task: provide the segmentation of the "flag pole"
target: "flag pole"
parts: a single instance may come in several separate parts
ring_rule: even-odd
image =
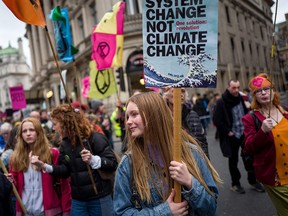
[[[82,99],[80,89],[80,85],[79,81],[77,68],[76,66],[76,62],[74,58],[73,59],[73,67],[74,75],[76,80],[77,94],[79,96],[79,100],[81,104],[82,103]]]
[[[173,91],[173,121],[174,119],[173,128],[173,160],[179,162],[181,162],[181,146],[182,142],[181,131],[181,124],[182,126],[181,119],[181,88],[174,88]],[[178,182],[174,181],[174,185],[175,193],[174,201],[177,203],[181,203],[181,186]]]
[[[72,107],[69,95],[67,90],[66,85],[62,76],[60,67],[57,59],[55,50],[52,44],[52,41],[48,31],[46,24],[44,28],[45,30],[46,36],[47,36],[50,47],[52,51],[53,56],[60,76],[61,81],[63,85],[66,96],[67,101],[71,109],[74,110]],[[82,148],[85,148],[83,144],[82,140],[80,136],[80,132],[75,116],[73,111],[72,114],[73,121],[75,125],[76,131],[79,138],[80,144]],[[87,164],[86,164],[89,176],[92,183],[93,187],[95,193],[98,194],[98,192],[96,186],[91,170],[90,166]]]
[[[269,76],[271,80],[270,92],[271,92],[272,88],[272,85],[273,81],[272,83],[273,78],[272,75],[272,71],[274,66],[275,54],[275,36],[276,22],[278,7],[278,0],[276,0],[275,14],[274,18],[273,29],[272,41],[271,50],[271,60],[270,67]],[[270,93],[270,103],[268,113],[268,118],[270,118],[271,111],[272,105],[272,94]]]
[[[13,182],[12,181],[13,192],[24,214],[28,213],[27,212],[27,211],[21,199]],[[1,158],[0,160],[0,164],[2,169],[4,173],[4,174],[8,174],[8,172]]]

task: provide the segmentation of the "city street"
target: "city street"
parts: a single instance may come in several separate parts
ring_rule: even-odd
[[[207,132],[207,136],[209,147],[209,152],[212,163],[218,172],[224,183],[223,185],[219,187],[218,210],[218,216],[254,216],[258,215],[265,216],[271,216],[276,215],[276,211],[269,198],[266,192],[264,193],[260,193],[252,190],[247,180],[247,174],[245,171],[243,164],[242,159],[240,159],[239,164],[240,171],[242,176],[241,179],[241,183],[244,188],[246,192],[245,194],[238,194],[230,190],[231,182],[228,167],[228,159],[223,157],[220,148],[219,141],[214,140],[215,128],[210,125]]]
[[[207,131],[207,136],[209,147],[209,152],[211,159],[212,163],[218,172],[224,183],[223,185],[219,186],[218,211],[218,216],[254,216],[258,215],[265,216],[272,216],[276,215],[276,211],[269,198],[267,193],[260,193],[252,190],[247,180],[247,175],[244,168],[242,160],[240,160],[239,165],[242,177],[241,178],[241,183],[247,193],[243,194],[238,194],[230,190],[231,184],[229,172],[228,167],[228,159],[223,157],[219,146],[219,142],[214,139],[215,128],[210,125]],[[117,138],[114,143],[116,151],[120,152],[121,145]]]

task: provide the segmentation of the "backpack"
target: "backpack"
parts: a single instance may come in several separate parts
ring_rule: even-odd
[[[252,110],[247,113],[253,117],[253,118],[256,130],[257,132],[260,129],[261,125],[261,124],[260,120],[256,117],[255,113]],[[245,138],[243,142],[241,145],[241,156],[242,156],[244,160],[253,160],[253,157],[252,156],[247,154],[244,149],[245,142]]]

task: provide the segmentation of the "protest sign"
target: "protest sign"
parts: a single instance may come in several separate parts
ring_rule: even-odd
[[[216,88],[216,82],[218,30],[218,1],[194,0],[184,0],[186,1],[174,0],[159,1],[149,0],[143,0],[143,42],[144,64],[145,87],[188,87]]]
[[[26,100],[24,91],[23,86],[16,86],[12,87],[9,87],[10,97],[11,97],[12,109],[14,110],[18,110],[24,108],[26,108]]]

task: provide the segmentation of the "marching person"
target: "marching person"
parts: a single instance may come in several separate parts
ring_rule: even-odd
[[[242,119],[244,125],[245,143],[245,152],[254,157],[254,163],[253,163],[257,179],[264,184],[265,188],[277,211],[277,215],[282,216],[287,215],[288,211],[288,163],[287,159],[288,151],[288,112],[283,109],[280,105],[280,101],[279,94],[275,91],[274,86],[267,74],[261,73],[250,80],[249,85],[252,91],[253,99],[251,105],[253,112],[245,115]]]
[[[51,118],[55,132],[59,134],[62,139],[60,150],[59,165],[52,165],[49,163],[44,163],[39,160],[33,163],[45,171],[57,177],[64,178],[71,177],[72,203],[71,216],[80,216],[99,215],[108,216],[113,215],[112,206],[112,199],[113,179],[101,179],[99,172],[100,171],[112,172],[116,170],[118,163],[106,137],[102,134],[95,132],[92,126],[84,115],[85,114],[67,104],[62,104],[51,111]],[[80,134],[78,135],[75,123],[73,119],[75,117]],[[96,191],[90,177],[92,176],[96,187]],[[87,165],[91,167],[91,176],[90,176]],[[83,147],[80,142],[79,135],[82,138]]]
[[[221,98],[217,101],[214,115],[213,116],[213,122],[216,126],[219,134],[219,138],[221,150],[224,157],[228,157],[229,169],[230,174],[232,182],[231,183],[231,190],[235,192],[240,194],[244,194],[245,190],[242,186],[240,182],[241,174],[238,168],[239,152],[240,148],[244,141],[244,127],[242,123],[242,118],[248,111],[245,105],[242,97],[239,92],[240,90],[240,82],[237,80],[230,80],[227,87],[226,91],[223,93]],[[247,171],[248,181],[252,188],[259,192],[264,192],[264,188],[256,179],[253,166],[253,161],[249,159],[243,155],[242,159],[246,170]]]
[[[183,142],[181,143],[182,153],[181,162],[177,162],[172,160],[173,136],[173,121],[172,114],[164,99],[157,92],[150,92],[133,96],[127,101],[126,118],[126,125],[128,148],[128,154],[123,156],[116,173],[114,192],[114,207],[115,215],[204,215],[216,215],[218,191],[215,182],[220,182],[219,176],[195,140],[183,130],[182,134]],[[179,204],[173,201],[175,194],[173,187],[173,181],[177,181],[182,186],[181,193],[183,200]]]
[[[10,162],[10,174],[8,174],[8,179],[15,184],[15,186],[20,196],[27,211],[27,215],[44,216],[53,216],[61,214],[64,215],[69,215],[71,207],[71,193],[70,185],[68,180],[60,180],[61,190],[61,197],[59,198],[53,186],[53,177],[49,174],[41,171],[40,169],[33,165],[34,160],[40,159],[46,163],[55,164],[57,163],[59,154],[58,150],[54,148],[50,149],[49,143],[39,120],[35,118],[25,118],[19,126],[19,133],[14,152],[12,154]],[[16,203],[16,216],[24,215],[23,214],[18,201]],[[32,156],[32,154],[39,155],[37,156]]]

